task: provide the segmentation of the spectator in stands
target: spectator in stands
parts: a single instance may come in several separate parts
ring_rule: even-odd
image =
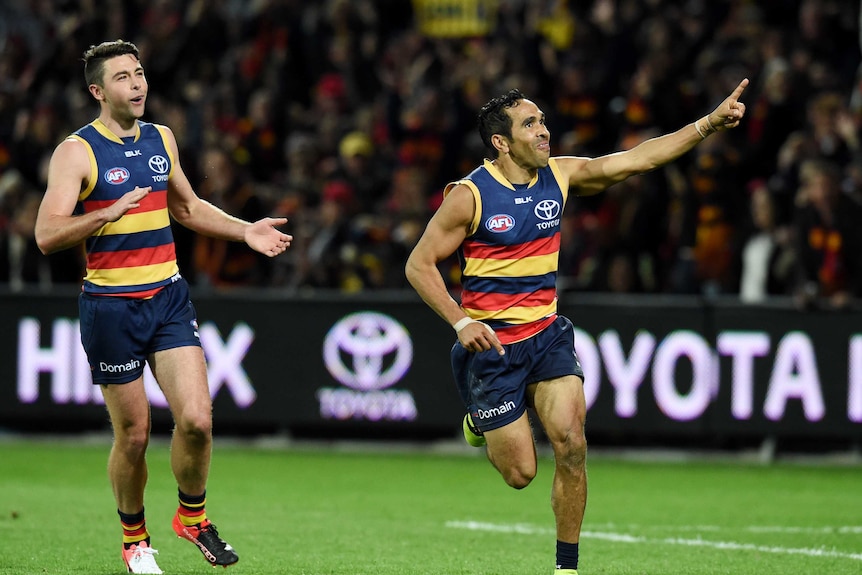
[[[338,165],[335,171],[336,177],[350,182],[356,195],[357,209],[363,213],[374,213],[382,209],[382,202],[386,193],[391,172],[384,172],[380,163],[373,143],[370,136],[358,130],[347,133],[341,140],[338,147]]]
[[[356,250],[351,233],[350,215],[355,211],[355,192],[350,184],[342,180],[333,180],[324,184],[320,201],[316,207],[309,207],[308,211],[314,215],[307,215],[298,233],[304,246],[299,257],[294,277],[286,279],[293,288],[341,289],[346,287],[352,272]]]
[[[196,284],[215,287],[261,286],[268,283],[271,272],[271,259],[238,243],[196,234],[194,238],[193,259],[196,272]],[[198,171],[203,179],[198,188],[200,197],[222,209],[247,221],[257,221],[270,213],[269,204],[257,191],[253,180],[247,177],[244,171],[227,152],[219,147],[210,147],[201,154]]]
[[[798,193],[795,225],[799,258],[799,282],[796,292],[797,303],[801,306],[821,305],[832,308],[842,308],[848,306],[853,299],[862,295],[862,207],[853,199],[840,190],[840,171],[834,163],[821,159],[812,159],[804,161],[800,169],[801,186]]]
[[[757,303],[765,301],[772,295],[789,295],[795,283],[796,257],[793,242],[791,226],[787,224],[780,225],[776,220],[774,199],[765,180],[756,180],[749,183],[750,222],[740,248],[736,254],[736,265],[739,269],[739,293],[741,301],[748,303]]]

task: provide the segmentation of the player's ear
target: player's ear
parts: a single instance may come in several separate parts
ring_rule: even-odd
[[[491,136],[491,142],[495,149],[497,149],[500,154],[508,153],[509,149],[509,144],[508,139],[503,136],[499,134],[495,134]]]
[[[91,84],[87,87],[92,96],[98,101],[104,101],[105,97],[101,87],[96,84]]]

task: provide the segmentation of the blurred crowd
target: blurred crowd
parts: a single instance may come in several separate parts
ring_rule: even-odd
[[[59,140],[96,117],[99,108],[84,86],[81,54],[91,45],[119,37],[137,43],[150,87],[145,120],[170,125],[179,139],[181,163],[200,196],[243,218],[285,215],[295,244],[286,254],[270,261],[240,245],[209,239],[175,228],[181,271],[197,288],[272,287],[291,293],[319,288],[349,292],[405,288],[403,262],[441,198],[443,185],[471,171],[487,155],[476,132],[475,114],[486,100],[517,86],[546,112],[554,155],[602,155],[677,129],[712,110],[745,76],[752,82],[742,97],[748,112],[740,128],[715,135],[670,166],[626,181],[593,198],[571,198],[563,222],[559,288],[564,291],[730,295],[752,302],[789,295],[802,305],[843,306],[862,295],[862,183],[859,0],[317,0],[4,0],[0,12],[0,281],[15,289],[81,281],[82,255],[74,250],[43,257],[33,242],[33,221],[45,186],[47,161]],[[444,276],[454,290],[459,280],[457,261],[443,263]]]

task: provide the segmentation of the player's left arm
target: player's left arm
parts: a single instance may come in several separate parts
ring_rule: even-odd
[[[287,223],[287,218],[264,218],[252,223],[233,216],[207,201],[197,195],[182,168],[179,159],[178,147],[173,133],[169,128],[163,127],[167,142],[171,149],[174,164],[168,183],[168,208],[173,218],[183,225],[203,235],[233,241],[244,242],[253,249],[265,255],[272,257],[284,252],[290,245],[293,238],[274,227]]]
[[[592,159],[576,157],[558,157],[557,163],[564,175],[568,178],[570,187],[576,195],[590,195],[598,193],[610,186],[626,179],[631,176],[651,171],[671,162],[689,151],[711,134],[738,126],[745,113],[745,106],[739,99],[749,82],[748,79],[743,79],[730,95],[709,114],[674,132],[647,140],[629,150],[618,152]]]

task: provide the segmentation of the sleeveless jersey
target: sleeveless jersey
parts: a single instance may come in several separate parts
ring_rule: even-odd
[[[476,208],[468,236],[457,251],[462,275],[461,306],[470,318],[486,322],[494,329],[503,345],[529,338],[553,323],[557,316],[556,282],[560,244],[560,223],[568,192],[568,184],[557,167],[556,160],[551,158],[547,167],[539,169],[534,179],[524,187],[511,184],[489,160],[461,180],[446,185],[444,195],[458,184],[466,185],[473,193]]]
[[[129,210],[118,221],[107,223],[85,241],[86,271],[82,289],[89,294],[141,298],[148,298],[179,277],[175,248],[167,205],[167,184],[174,162],[163,127],[139,121],[134,138],[121,138],[114,134],[100,121],[96,120],[68,136],[85,144],[90,160],[90,173],[87,186],[79,195],[76,214],[88,213],[111,204],[136,187],[152,187],[151,191],[140,203],[139,207]]]

